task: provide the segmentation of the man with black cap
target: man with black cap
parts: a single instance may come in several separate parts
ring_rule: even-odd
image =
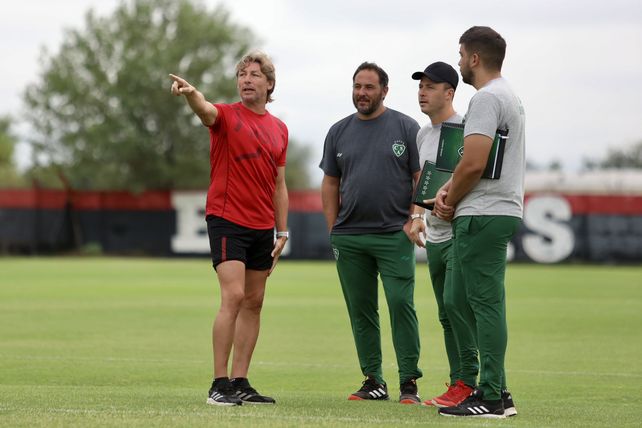
[[[440,219],[429,211],[424,221],[424,209],[416,205],[411,216],[413,220],[410,235],[413,240],[419,247],[426,247],[430,277],[437,304],[439,320],[443,328],[445,345],[450,371],[450,383],[446,392],[436,397],[424,401],[424,405],[434,405],[438,407],[455,406],[465,399],[473,390],[472,386],[466,384],[461,380],[459,351],[449,318],[448,311],[444,303],[444,296],[451,291],[452,257],[451,246],[452,231],[450,222]],[[430,122],[422,127],[417,136],[417,143],[421,166],[427,161],[435,163],[442,122],[462,123],[462,117],[455,112],[452,103],[459,79],[455,68],[444,62],[434,62],[423,70],[413,73],[412,78],[419,81],[418,100],[421,111],[430,117]],[[420,236],[425,233],[426,237],[425,245]]]

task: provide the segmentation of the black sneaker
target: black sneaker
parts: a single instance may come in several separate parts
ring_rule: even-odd
[[[375,379],[371,377],[367,377],[363,383],[361,388],[357,391],[349,396],[347,400],[388,400],[389,396],[387,392],[387,388],[386,384],[378,384]]]
[[[509,417],[516,416],[517,414],[516,408],[513,401],[512,396],[510,392],[506,390],[502,390],[501,395],[504,408],[504,416]]]
[[[418,390],[417,385],[415,379],[410,379],[400,385],[400,395],[399,402],[403,404],[420,404],[421,401],[418,395]]]
[[[503,418],[505,418],[502,400],[483,400],[483,392],[480,390],[475,390],[471,395],[457,406],[451,407],[440,408],[438,413],[444,416],[461,417]]]
[[[252,404],[274,404],[276,403],[274,398],[262,395],[257,392],[249,383],[248,378],[232,378],[231,381],[232,388],[236,396],[240,399],[245,403]]]
[[[222,377],[214,380],[208,393],[208,398],[206,402],[207,404],[223,406],[229,406],[242,405],[242,400],[237,397],[232,389],[231,383],[227,377]]]

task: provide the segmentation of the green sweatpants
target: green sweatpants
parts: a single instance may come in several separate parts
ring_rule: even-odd
[[[504,361],[507,344],[507,333],[504,280],[505,276],[507,245],[522,221],[518,217],[500,216],[463,216],[455,219],[453,223],[453,265],[452,294],[447,296],[446,307],[459,345],[462,379],[467,385],[475,385],[478,372],[480,376],[478,388],[483,391],[485,399],[496,400],[501,398],[501,389],[506,388],[506,378],[504,368]],[[476,358],[479,350],[479,364]]]
[[[438,307],[438,318],[443,328],[445,348],[450,370],[450,384],[454,385],[456,381],[461,379],[460,364],[460,358],[456,339],[446,309],[444,302],[446,295],[452,293],[452,269],[453,265],[452,248],[452,240],[439,243],[426,242],[427,258],[430,278]]]
[[[417,318],[414,305],[414,276],[415,266],[414,247],[403,231],[389,233],[350,235],[331,235],[331,241],[336,260],[337,269],[350,320],[362,374],[372,376],[380,383],[385,383],[382,371],[382,358],[378,302],[378,274],[381,278],[390,316],[392,336],[399,372],[400,384],[412,378],[420,378],[422,374],[418,367],[420,348]]]

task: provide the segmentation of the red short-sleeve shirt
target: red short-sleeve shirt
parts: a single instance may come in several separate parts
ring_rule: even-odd
[[[207,197],[206,214],[220,217],[242,226],[254,229],[269,229],[275,226],[273,199],[278,167],[286,165],[286,153],[288,141],[288,130],[284,123],[267,112],[261,115],[250,110],[239,102],[232,104],[214,104],[218,111],[217,121],[210,128],[210,184]]]

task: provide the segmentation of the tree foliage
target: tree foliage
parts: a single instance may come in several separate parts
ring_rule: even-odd
[[[17,137],[11,132],[12,118],[8,116],[0,116],[0,184],[4,187],[14,187],[23,185],[23,180],[17,170],[14,160],[14,153],[17,142]]]
[[[604,168],[642,168],[642,141],[640,141],[628,147],[619,149],[610,149],[605,159],[599,164]]]
[[[607,153],[604,159],[600,160],[588,159],[583,159],[583,167],[585,170],[608,169],[624,169],[628,168],[637,169],[642,169],[642,140],[636,143],[626,147],[620,148],[610,148]]]
[[[286,184],[289,190],[296,190],[309,189],[311,185],[311,180],[307,164],[311,157],[312,153],[311,147],[306,145],[300,144],[297,140],[290,138],[287,152],[286,179]]]
[[[233,66],[255,41],[250,30],[230,23],[229,13],[221,7],[211,10],[191,0],[133,0],[121,4],[110,17],[98,17],[91,11],[87,12],[84,30],[68,29],[58,54],[43,53],[41,60],[42,71],[38,81],[27,88],[24,98],[29,110],[27,119],[36,131],[32,139],[34,165],[57,165],[77,189],[117,188],[135,190],[181,188],[205,188],[208,182],[209,158],[208,135],[184,102],[171,96],[168,72],[184,76],[212,101],[229,102],[237,97]]]

